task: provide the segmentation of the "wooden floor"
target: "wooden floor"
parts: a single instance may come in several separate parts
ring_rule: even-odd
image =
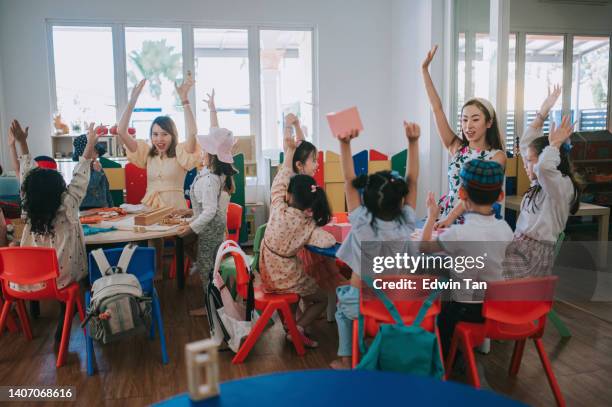
[[[186,390],[186,377],[184,359],[184,343],[208,337],[206,319],[188,316],[188,310],[203,304],[203,295],[198,279],[192,277],[184,291],[177,291],[174,281],[165,281],[158,283],[170,360],[169,365],[161,366],[159,342],[141,338],[135,338],[103,348],[96,346],[97,374],[91,378],[86,375],[85,340],[75,320],[66,365],[59,369],[55,369],[56,353],[54,334],[58,308],[54,303],[42,303],[42,317],[32,322],[34,340],[28,343],[19,334],[4,334],[0,339],[0,385],[49,385],[76,386],[78,405],[99,406],[136,406],[150,404]],[[557,310],[572,332],[574,337],[562,342],[552,326],[546,327],[545,344],[568,406],[609,406],[612,402],[612,324],[566,304],[558,304]],[[303,358],[297,357],[278,326],[268,329],[245,363],[237,366],[231,364],[232,353],[221,352],[221,381],[270,372],[301,369],[326,368],[335,355],[337,343],[336,326],[321,319],[315,326],[315,336],[322,345],[318,350],[309,350]],[[479,359],[485,367],[486,377],[492,389],[533,406],[553,406],[554,400],[533,345],[528,345],[518,377],[512,380],[507,374],[512,348],[510,343],[493,342],[490,355],[479,355]]]

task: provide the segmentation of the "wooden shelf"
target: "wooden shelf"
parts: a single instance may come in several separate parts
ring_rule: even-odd
[[[573,163],[601,163],[612,162],[612,158],[608,158],[610,159],[594,159],[576,160],[572,160]]]

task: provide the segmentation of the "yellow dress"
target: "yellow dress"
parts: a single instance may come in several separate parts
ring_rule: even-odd
[[[176,147],[176,156],[162,158],[158,155],[152,157],[148,155],[151,148],[144,140],[137,140],[137,148],[135,152],[127,151],[127,157],[130,162],[139,167],[147,170],[147,188],[146,193],[142,200],[142,203],[152,208],[156,208],[164,206],[168,206],[180,209],[187,208],[183,189],[185,176],[188,171],[196,167],[201,161],[201,154],[199,146],[196,145],[196,149],[194,153],[187,153],[185,150],[186,143],[179,143]]]

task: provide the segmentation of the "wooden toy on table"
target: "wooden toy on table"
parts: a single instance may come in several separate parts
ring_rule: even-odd
[[[376,150],[372,149],[370,151],[369,157],[370,161],[384,161],[388,160],[388,156]]]
[[[391,161],[391,169],[399,173],[401,177],[406,177],[407,155],[407,150],[405,149],[400,152],[392,156]]]
[[[326,193],[330,206],[330,208],[333,213],[338,212],[345,212],[346,210],[345,202],[346,202],[345,198],[344,183],[342,182],[335,182],[333,183],[326,183],[325,189]]]
[[[355,172],[356,176],[365,175],[363,174],[368,174],[368,150],[364,150],[360,152],[353,155],[353,160]]]
[[[136,215],[134,218],[134,224],[138,226],[149,226],[158,223],[168,215],[170,214],[175,210],[171,207],[164,207],[156,209],[140,214]]]

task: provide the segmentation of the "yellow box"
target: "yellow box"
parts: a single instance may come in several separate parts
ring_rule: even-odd
[[[521,157],[519,156],[517,161],[517,195],[522,197],[529,188],[531,183],[529,179],[525,170],[523,162]]]
[[[390,171],[391,169],[391,161],[389,160],[383,160],[381,161],[369,161],[368,166],[368,174],[372,174],[377,172],[380,171]]]
[[[517,175],[517,171],[518,159],[517,157],[513,157],[511,158],[507,158],[506,163],[505,172],[505,176],[508,177],[516,177]]]
[[[331,151],[326,151],[325,154],[325,162],[340,162],[340,155],[337,154]]]
[[[109,186],[110,190],[124,190],[126,186],[125,175],[125,168],[104,168],[104,172],[109,182]]]
[[[325,189],[332,213],[345,212],[346,210],[346,201],[345,197],[344,184],[343,182],[339,183],[334,182],[334,183],[325,183]]]
[[[326,161],[324,164],[324,183],[336,183],[338,182],[343,183],[344,179],[340,162],[330,162]]]
[[[245,162],[254,161],[256,160],[255,153],[255,140],[253,136],[236,136],[235,139],[236,141],[232,149],[233,155],[240,153],[244,154]]]

